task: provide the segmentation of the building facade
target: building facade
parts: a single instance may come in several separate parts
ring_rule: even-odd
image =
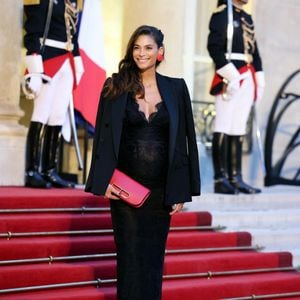
[[[213,0],[178,0],[168,1],[154,0],[150,1],[140,0],[100,0],[103,6],[105,40],[106,68],[108,76],[117,70],[119,60],[122,58],[129,36],[136,27],[143,24],[153,25],[160,28],[165,35],[166,59],[160,67],[159,72],[171,76],[184,77],[188,84],[192,99],[202,101],[213,101],[208,92],[210,81],[212,77],[213,66],[206,49],[206,42],[208,31],[208,21],[217,1]],[[23,4],[22,0],[1,0],[0,37],[0,60],[1,64],[0,79],[0,153],[0,185],[24,185],[24,168],[26,127],[30,117],[32,104],[20,96],[20,85],[22,78],[22,61],[24,54],[22,50],[22,30]],[[251,12],[255,21],[257,38],[263,62],[267,83],[264,99],[257,106],[259,125],[264,135],[268,115],[276,93],[287,76],[299,68],[300,40],[296,38],[298,35],[297,22],[300,11],[300,3],[296,0],[273,0],[271,4],[266,0],[251,0],[246,9]],[[71,152],[67,169],[76,170],[75,164],[76,160]],[[249,160],[252,164],[259,161],[257,155],[252,155]],[[249,169],[249,176],[258,177],[257,172]],[[295,111],[294,120],[298,122],[298,112]]]

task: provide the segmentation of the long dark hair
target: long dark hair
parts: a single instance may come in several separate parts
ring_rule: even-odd
[[[133,48],[138,37],[142,35],[150,35],[154,40],[158,47],[158,48],[163,47],[163,43],[164,37],[163,33],[157,28],[152,26],[146,25],[142,25],[135,30],[131,36],[129,40],[124,58],[120,61],[118,69],[118,73],[113,73],[111,77],[107,82],[105,88],[104,93],[105,97],[114,98],[120,95],[125,92],[129,92],[133,93],[133,97],[137,95],[142,98],[144,97],[144,88],[142,84],[139,70],[133,58]],[[160,61],[156,60],[156,66],[160,65]]]

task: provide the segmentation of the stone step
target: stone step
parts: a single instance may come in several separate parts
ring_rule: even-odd
[[[300,209],[280,209],[276,210],[272,210],[250,211],[213,211],[213,225],[223,225],[231,229],[242,230],[263,229],[263,228],[272,230],[281,229],[291,229],[300,227]]]
[[[263,252],[275,251],[287,251],[293,254],[293,266],[299,268],[300,266],[300,230],[299,226],[295,228],[279,229],[267,230],[269,229],[248,229],[252,236],[252,245],[258,245],[264,247]]]
[[[204,193],[200,196],[194,197],[192,202],[185,205],[187,210],[207,210],[211,212],[218,211],[250,211],[265,210],[263,211],[281,209],[300,209],[300,187],[278,185],[280,186],[266,187],[262,189],[262,193],[254,195],[247,195],[243,194],[235,195],[227,195],[211,193]]]
[[[227,195],[215,194],[211,192],[204,192],[200,197],[194,197],[192,202],[184,205],[186,210],[204,210],[209,211],[212,215],[213,225],[221,225],[226,226],[225,231],[246,231],[251,233],[253,246],[258,245],[264,247],[264,252],[275,251],[290,251],[293,255],[293,264],[296,268],[300,266],[300,187],[276,185],[278,186],[264,187],[261,194],[253,195],[246,195],[242,194],[236,195]]]
[[[289,228],[288,230],[280,229],[269,230],[265,229],[252,229],[249,231],[252,236],[252,240],[254,245],[260,245],[266,247],[267,249],[276,248],[279,250],[285,250],[288,248],[293,248],[300,249],[300,228]]]
[[[297,249],[289,249],[287,250],[293,254],[293,266],[294,266],[300,270],[300,249],[298,248],[299,249],[295,248]]]

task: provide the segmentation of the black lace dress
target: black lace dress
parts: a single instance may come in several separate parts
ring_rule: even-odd
[[[156,105],[156,111],[150,115],[148,120],[143,112],[139,111],[139,106],[135,100],[129,97],[127,104],[120,147],[118,168],[130,176],[151,189],[151,194],[142,207],[138,208],[131,207],[122,201],[111,201],[111,210],[117,254],[117,276],[118,300],[161,300],[161,291],[165,246],[170,224],[170,207],[164,205],[164,190],[168,161],[169,114],[163,101]]]

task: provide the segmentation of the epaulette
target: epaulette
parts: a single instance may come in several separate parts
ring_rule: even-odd
[[[27,5],[36,5],[40,4],[40,0],[23,0],[23,4],[24,6]]]
[[[213,13],[218,13],[223,11],[227,6],[226,4],[221,4],[223,5],[218,6]]]
[[[83,0],[77,0],[77,9],[80,11],[84,10],[83,9]]]

